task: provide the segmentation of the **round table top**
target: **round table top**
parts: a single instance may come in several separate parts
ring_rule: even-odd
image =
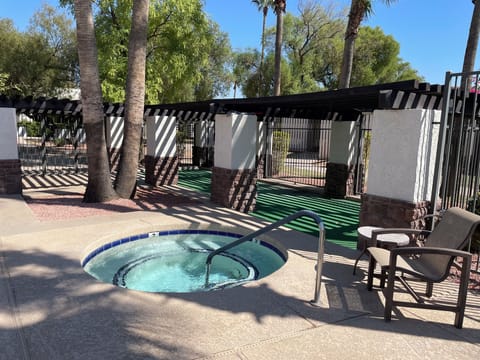
[[[377,241],[394,244],[394,242],[398,246],[404,246],[410,244],[410,239],[408,235],[399,233],[393,233],[389,234],[382,234],[377,236]],[[385,228],[370,226],[362,226],[357,229],[359,236],[369,239],[373,238],[372,237],[372,230],[384,229]]]

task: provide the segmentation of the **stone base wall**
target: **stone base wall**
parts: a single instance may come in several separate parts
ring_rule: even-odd
[[[259,155],[261,156],[257,156],[257,161],[256,159],[257,165],[257,175],[258,179],[262,179],[266,176],[265,175],[266,155]]]
[[[363,194],[362,199],[359,222],[360,226],[375,226],[393,228],[391,227],[404,228],[421,229],[425,228],[425,223],[422,218],[429,213],[430,201],[423,201],[416,203],[409,202],[367,194]]]
[[[355,167],[351,165],[332,163],[327,163],[326,175],[325,192],[326,195],[331,197],[338,198],[343,198],[348,195],[353,195],[354,191]]]
[[[156,186],[171,185],[176,185],[178,182],[178,173],[179,163],[177,157],[157,158],[150,155],[145,155],[145,182],[150,185]]]
[[[213,156],[214,152],[212,147],[208,148],[209,147],[205,147],[193,146],[192,151],[192,159],[193,165],[200,167],[211,167],[213,164]]]
[[[256,169],[233,170],[216,167],[213,167],[212,171],[211,188],[211,201],[228,208],[247,213],[255,209],[257,196],[257,189],[256,185],[257,179],[257,173]]]
[[[20,160],[16,159],[17,160],[0,160],[0,194],[22,194],[22,177],[21,164]]]

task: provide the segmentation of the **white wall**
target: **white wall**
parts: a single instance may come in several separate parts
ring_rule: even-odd
[[[430,200],[439,132],[439,125],[431,123],[440,121],[441,112],[437,110],[420,110],[375,110],[373,116],[370,159],[368,170],[368,194],[376,195],[415,203],[421,201]]]
[[[0,108],[0,160],[15,160],[19,159],[18,153],[17,142],[16,110],[13,108]]]
[[[240,113],[230,113],[223,115],[216,115],[215,122],[215,166],[227,169],[254,169],[257,146],[257,119],[255,115]]]

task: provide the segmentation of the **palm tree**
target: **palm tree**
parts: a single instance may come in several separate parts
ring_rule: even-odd
[[[359,29],[362,21],[372,13],[372,0],[352,0],[350,9],[348,22],[345,36],[345,40],[342,64],[338,88],[347,88],[350,86],[350,82],[352,70],[354,51],[354,46],[356,38],[357,38]],[[382,0],[385,4],[389,5],[396,0]]]
[[[80,80],[83,120],[86,134],[88,165],[88,182],[84,197],[84,202],[105,202],[118,197],[111,185],[109,164],[104,129],[104,118],[102,94],[99,75],[97,51],[91,0],[75,0],[74,5],[77,33],[77,46],[80,69]]]
[[[129,40],[128,57],[128,68],[126,90],[126,98],[124,120],[124,136],[118,174],[116,179],[115,188],[119,196],[123,198],[133,197],[135,193],[137,176],[137,172],[143,122],[145,91],[145,76],[148,26],[149,4],[149,0],[133,0],[132,22]]]
[[[474,7],[471,21],[470,26],[469,33],[464,59],[462,71],[463,73],[470,72],[474,71],[474,67],[475,61],[478,45],[480,29],[480,1],[472,0]],[[468,79],[464,77],[462,89],[466,84],[465,83]]]
[[[276,14],[277,18],[276,28],[275,49],[275,64],[274,87],[274,96],[279,96],[281,93],[281,54],[283,38],[283,14],[286,10],[286,0],[274,0],[274,10]]]
[[[263,77],[264,63],[265,43],[266,21],[268,13],[269,8],[274,6],[274,0],[252,0],[253,3],[257,5],[258,10],[262,12],[263,14],[262,34],[261,39],[261,48],[260,71],[260,78],[258,95],[260,95],[260,90],[262,87]]]

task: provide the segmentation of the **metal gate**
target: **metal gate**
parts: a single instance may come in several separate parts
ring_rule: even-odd
[[[479,194],[480,166],[480,134],[479,129],[480,123],[478,102],[479,96],[480,72],[464,73],[447,73],[445,87],[444,87],[442,115],[440,129],[440,139],[432,200],[434,204],[439,195],[441,209],[456,206],[480,213]]]
[[[331,120],[320,120],[289,118],[277,118],[272,122],[268,122],[267,137],[271,142],[271,163],[267,168],[265,173],[267,177],[297,183],[324,187],[330,144]]]
[[[271,158],[265,170],[266,177],[301,184],[305,184],[320,187],[325,187],[326,170],[329,159],[331,129],[333,120],[323,120],[288,118],[281,118],[268,123],[267,139],[271,142],[270,148]],[[366,186],[368,161],[370,152],[371,113],[363,113],[357,122],[358,146],[355,172],[354,193],[359,194],[363,192]]]
[[[81,115],[61,115],[45,113],[39,113],[29,116],[19,115],[19,121],[17,121],[17,141],[22,170],[22,175],[41,175],[86,172],[87,168],[86,140]]]
[[[456,206],[466,209],[480,215],[480,201],[479,197],[480,173],[480,128],[479,99],[480,71],[470,73],[447,73],[443,95],[443,101],[439,143],[431,202],[441,209],[445,209]],[[472,270],[478,273],[480,268],[480,233],[478,229],[473,235],[469,247],[470,252],[477,253]]]

